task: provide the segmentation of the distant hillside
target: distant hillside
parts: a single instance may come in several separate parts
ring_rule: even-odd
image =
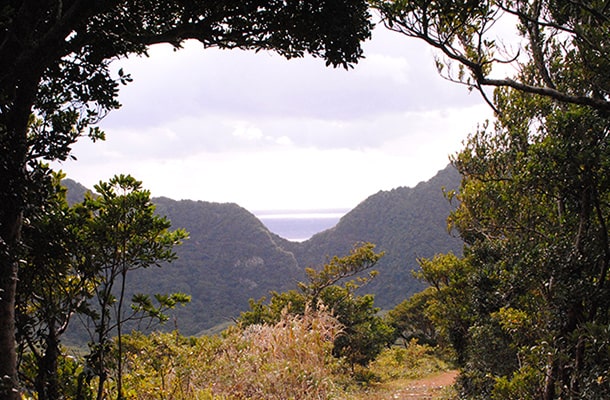
[[[67,200],[69,204],[74,204],[80,202],[84,199],[86,193],[90,190],[81,184],[71,179],[62,179],[62,185],[67,188]]]
[[[461,178],[457,170],[449,166],[427,182],[423,182],[412,188],[403,187],[387,191],[381,191],[369,197],[341,219],[335,227],[314,236],[300,246],[293,247],[300,266],[317,265],[324,262],[327,256],[347,253],[355,242],[370,242],[377,245],[377,250],[385,251],[385,255],[375,268],[380,272],[378,276],[365,290],[376,295],[375,300],[376,305],[383,308],[392,308],[403,300],[424,287],[422,283],[412,278],[411,270],[418,268],[416,259],[420,257],[430,257],[437,253],[452,252],[461,253],[462,241],[448,234],[446,220],[451,208],[442,191],[458,189]]]
[[[166,267],[156,271],[148,270],[142,271],[142,280],[149,285],[146,289],[152,292],[180,291],[192,295],[192,303],[177,312],[178,326],[187,334],[193,334],[230,320],[248,308],[248,300],[266,295],[271,290],[281,291],[293,288],[296,280],[302,278],[302,271],[292,253],[284,249],[287,241],[272,233],[250,212],[234,204],[222,204],[197,201],[176,201],[165,198],[156,198],[155,202],[158,214],[167,216],[172,222],[172,227],[183,227],[189,231],[190,239],[177,249],[179,259]]]
[[[454,168],[447,167],[430,180],[411,188],[399,188],[389,191],[383,191],[371,196],[343,217],[335,227],[315,235],[302,243],[290,242],[272,233],[250,212],[235,204],[222,204],[187,200],[177,201],[166,198],[154,198],[158,214],[168,216],[174,228],[184,227],[190,234],[190,238],[178,249],[179,259],[166,267],[139,271],[132,277],[131,286],[134,290],[150,293],[161,293],[179,291],[192,295],[192,303],[176,311],[174,323],[185,335],[195,334],[231,320],[247,309],[249,298],[258,299],[272,291],[282,291],[294,288],[297,281],[304,279],[304,267],[322,265],[329,257],[346,254],[356,242],[368,241],[374,243],[386,253],[377,267],[381,274],[365,290],[376,295],[376,306],[390,308],[424,287],[411,276],[411,270],[417,267],[416,257],[429,257],[439,252],[461,252],[461,242],[446,233],[446,220],[451,206],[443,196],[442,189],[457,189],[461,178]],[[69,192],[78,189],[80,197],[85,192],[71,181]]]

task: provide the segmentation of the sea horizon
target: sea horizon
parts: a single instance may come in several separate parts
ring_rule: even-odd
[[[272,232],[287,240],[297,242],[302,242],[308,240],[314,235],[335,226],[343,216],[349,212],[349,209],[336,209],[285,210],[266,210],[253,212],[256,217]]]

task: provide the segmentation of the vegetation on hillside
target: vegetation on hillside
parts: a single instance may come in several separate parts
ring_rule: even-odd
[[[122,335],[125,324],[132,321],[166,321],[166,310],[189,301],[188,294],[174,293],[169,295],[157,294],[152,299],[149,293],[139,293],[128,296],[126,288],[133,271],[144,269],[174,260],[176,255],[173,249],[187,236],[184,230],[169,231],[170,221],[154,214],[154,206],[150,200],[150,193],[141,187],[141,183],[130,176],[120,175],[96,186],[99,197],[87,196],[83,202],[69,206],[58,176],[48,181],[45,213],[30,213],[24,232],[24,259],[20,272],[23,278],[17,286],[17,302],[16,315],[18,364],[21,368],[21,381],[35,392],[38,399],[57,399],[63,397],[59,373],[62,355],[60,345],[62,337],[70,323],[78,318],[88,331],[88,349],[79,378],[88,382],[95,377],[97,384],[97,399],[104,398],[104,386],[112,370],[116,372],[117,393],[121,396],[123,356]],[[62,239],[49,243],[48,235],[56,235]],[[117,337],[116,350],[111,354],[113,337]]]
[[[104,139],[104,133],[95,125],[110,111],[119,108],[118,93],[120,85],[130,83],[132,78],[121,69],[115,74],[110,71],[111,61],[131,55],[146,55],[150,45],[166,43],[178,50],[187,39],[199,40],[205,49],[213,46],[226,49],[271,50],[289,59],[307,54],[325,59],[327,65],[349,68],[362,57],[361,42],[370,37],[372,24],[367,1],[362,0],[303,2],[261,1],[257,2],[231,1],[216,2],[184,1],[58,1],[35,2],[7,0],[0,9],[0,147],[0,282],[0,397],[13,400],[19,397],[15,335],[16,288],[21,257],[24,211],[33,206],[39,207],[33,195],[41,189],[40,173],[45,170],[43,161],[64,160],[71,156],[72,145],[83,135],[95,140]]]
[[[462,240],[448,233],[446,219],[454,206],[445,199],[444,192],[458,189],[461,176],[453,166],[448,166],[426,182],[422,182],[412,188],[402,187],[387,191],[381,191],[367,198],[342,218],[334,228],[315,235],[311,239],[292,248],[301,267],[320,265],[324,263],[329,256],[347,254],[356,242],[367,242],[375,244],[378,250],[385,254],[376,267],[379,273],[376,279],[368,285],[363,293],[375,294],[376,303],[383,309],[389,310],[413,294],[423,289],[426,286],[412,276],[412,271],[418,269],[417,258],[430,257],[437,253],[453,252],[457,254],[461,254]]]
[[[239,321],[243,326],[265,323],[275,323],[286,313],[301,315],[308,309],[327,308],[343,327],[342,333],[334,340],[333,355],[344,359],[353,367],[357,365],[365,366],[377,356],[383,348],[394,342],[394,330],[378,315],[379,309],[373,306],[374,297],[370,295],[356,295],[355,291],[376,277],[378,271],[370,271],[384,254],[374,252],[374,245],[368,243],[355,247],[348,256],[332,258],[320,271],[311,268],[306,269],[307,281],[298,283],[298,289],[282,293],[273,292],[268,304],[265,304],[265,298],[250,302],[250,311],[242,313]],[[364,271],[368,274],[363,276]]]
[[[109,327],[121,324],[121,314],[115,315],[104,306],[121,301],[122,290],[107,291],[108,281],[93,279],[88,292],[80,295],[83,302],[104,295],[101,307],[78,307],[66,311],[92,319],[96,328],[89,352],[75,357],[65,348],[58,346],[61,332],[53,336],[56,347],[52,348],[45,342],[21,352],[20,371],[26,392],[38,399],[80,398],[151,399],[155,398],[194,399],[324,399],[357,397],[372,384],[417,376],[446,368],[446,364],[438,359],[430,346],[419,346],[414,339],[404,347],[392,347],[395,337],[392,327],[373,305],[373,295],[355,295],[355,290],[377,276],[371,269],[384,254],[374,252],[374,245],[363,244],[344,257],[334,257],[319,271],[312,269],[306,271],[309,280],[298,284],[298,290],[274,294],[267,305],[263,300],[251,302],[251,310],[242,314],[239,321],[217,336],[186,337],[177,332],[144,334],[136,329],[127,335],[118,330],[111,340]],[[145,312],[142,316],[163,320],[163,308],[181,302],[182,296],[156,297],[166,301],[156,309],[141,296],[134,296],[132,308],[133,313]],[[54,350],[54,370],[47,370],[48,364],[41,364],[37,350]],[[24,347],[33,343],[22,336],[20,342]],[[97,199],[103,203],[109,201],[106,193]],[[122,278],[115,277],[113,283],[122,284]],[[104,314],[109,321],[101,325]]]
[[[169,269],[135,271],[129,290],[143,292],[181,292],[190,294],[192,299],[189,306],[172,311],[172,323],[167,329],[178,329],[186,335],[198,334],[216,326],[226,325],[249,307],[249,300],[267,296],[271,291],[282,292],[294,288],[296,283],[307,278],[304,272],[306,268],[319,268],[334,256],[346,256],[357,242],[372,242],[385,255],[376,263],[377,277],[357,294],[373,294],[378,307],[389,310],[411,295],[424,288],[425,284],[413,277],[411,271],[418,268],[417,258],[450,251],[460,254],[462,241],[446,232],[446,219],[452,208],[442,192],[458,189],[461,177],[454,167],[449,166],[430,179],[412,188],[399,188],[374,194],[345,215],[335,227],[301,243],[289,242],[270,232],[254,215],[238,205],[185,200],[177,201],[166,198],[153,199],[157,214],[168,218],[174,226],[188,230],[190,239],[176,250],[178,258]],[[84,189],[72,181],[66,181],[69,196],[73,193],[82,193]],[[70,339],[77,341],[75,333],[71,332]]]

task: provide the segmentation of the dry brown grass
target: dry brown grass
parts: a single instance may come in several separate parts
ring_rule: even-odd
[[[174,346],[170,340],[163,340],[141,346],[138,351],[129,353],[130,372],[125,380],[126,386],[132,388],[127,394],[130,399],[276,399],[288,400],[341,398],[341,390],[334,379],[338,363],[331,354],[333,340],[341,331],[340,325],[329,312],[307,310],[304,316],[284,314],[280,322],[274,325],[256,325],[243,329],[233,327],[225,331],[222,338],[202,338],[188,346],[183,343]],[[157,335],[157,339],[163,339],[162,335]]]
[[[432,348],[412,342],[406,347],[394,347],[385,351],[366,369],[359,371],[360,375],[370,377],[368,384],[357,383],[347,367],[331,355],[334,340],[341,332],[341,326],[329,312],[308,310],[301,316],[284,313],[279,323],[271,325],[254,325],[243,329],[235,325],[223,332],[222,336],[195,338],[185,338],[175,334],[132,335],[125,340],[128,372],[124,380],[127,398],[142,400],[156,399],[239,400],[252,399],[287,400],[350,399],[357,400],[450,398],[450,390],[432,386],[428,379],[434,379],[450,368],[435,356]],[[412,397],[418,393],[425,397]]]

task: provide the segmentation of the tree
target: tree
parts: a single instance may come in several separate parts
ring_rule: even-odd
[[[430,287],[420,292],[416,293],[396,306],[391,310],[387,314],[390,325],[394,328],[397,335],[407,347],[411,340],[415,339],[419,343],[434,346],[441,344],[439,341],[439,333],[435,323],[429,314],[428,308],[433,296],[435,295],[434,288]]]
[[[472,288],[469,279],[471,272],[471,265],[466,258],[460,258],[451,253],[435,255],[432,259],[422,258],[418,260],[421,269],[413,275],[429,284],[430,286],[395,308],[389,314],[396,328],[409,335],[405,339],[410,339],[422,335],[424,340],[432,339],[442,344],[449,344],[455,349],[458,364],[464,365],[465,361],[464,357],[468,330],[473,320],[472,305],[468,302]]]
[[[394,340],[394,330],[378,315],[379,309],[374,307],[374,295],[356,295],[355,291],[375,277],[378,272],[370,270],[384,254],[374,252],[374,245],[366,243],[352,249],[351,253],[343,257],[334,256],[321,270],[306,268],[308,282],[298,282],[298,289],[282,293],[273,292],[268,305],[265,298],[256,301],[250,300],[250,311],[241,314],[239,321],[244,325],[277,323],[285,312],[302,315],[308,307],[315,310],[322,304],[343,325],[343,332],[334,341],[333,355],[347,359],[351,365],[367,365],[386,345]]]
[[[159,304],[156,308],[148,295],[138,294],[133,295],[133,303],[129,311],[125,310],[127,278],[129,272],[152,266],[160,266],[177,258],[173,248],[188,236],[183,229],[169,231],[171,223],[165,218],[154,214],[155,207],[150,200],[150,192],[142,189],[141,183],[130,176],[120,175],[94,186],[99,196],[87,196],[84,205],[94,215],[85,229],[85,237],[91,268],[95,273],[95,284],[94,303],[91,307],[95,312],[90,314],[90,321],[93,329],[92,336],[91,353],[88,357],[89,366],[99,379],[98,384],[97,398],[101,400],[105,383],[108,378],[107,360],[112,342],[111,334],[117,334],[116,378],[118,399],[123,399],[122,384],[122,327],[128,321],[144,318],[153,318],[163,321],[168,318],[162,313],[167,309],[189,301],[188,296],[179,293],[167,296],[158,295],[154,296]]]
[[[121,396],[122,339],[121,328],[125,322],[136,319],[149,318],[165,321],[164,311],[188,300],[188,296],[180,294],[156,295],[157,306],[147,295],[135,294],[130,312],[125,312],[126,278],[129,271],[173,260],[175,255],[171,248],[187,235],[183,230],[168,232],[169,220],[155,215],[148,191],[141,190],[141,183],[128,176],[119,176],[97,186],[99,196],[89,196],[83,204],[67,205],[65,188],[61,187],[62,174],[55,174],[47,189],[44,207],[33,207],[24,230],[24,243],[27,247],[26,261],[21,264],[17,309],[18,344],[23,361],[33,357],[35,366],[25,365],[23,377],[33,380],[28,384],[35,389],[39,399],[57,399],[78,394],[63,392],[59,380],[58,366],[61,358],[60,339],[74,314],[89,317],[94,328],[90,368],[100,377],[100,389],[104,384],[107,358],[111,344],[110,335],[117,333],[118,396]]]
[[[22,380],[34,388],[40,400],[61,398],[63,394],[60,389],[58,366],[61,356],[60,339],[75,313],[82,312],[93,293],[93,274],[87,267],[83,254],[87,254],[86,247],[82,240],[82,227],[91,215],[81,207],[69,207],[66,200],[66,190],[61,185],[62,174],[54,174],[46,189],[46,197],[44,206],[31,208],[32,213],[27,213],[27,221],[24,227],[24,243],[26,250],[25,262],[20,263],[19,280],[17,291],[16,317],[18,353],[21,364],[29,357],[34,359],[35,365],[27,371],[34,373],[28,376],[24,371],[28,368],[20,368]],[[56,238],[50,242],[49,237]]]
[[[134,2],[115,0],[103,2],[61,1],[40,2],[7,0],[0,9],[0,160],[0,351],[0,393],[3,398],[16,399],[18,395],[14,331],[15,290],[18,277],[18,265],[23,212],[27,204],[27,192],[36,184],[31,175],[33,161],[39,159],[62,160],[69,156],[71,145],[81,136],[86,135],[95,140],[104,138],[103,132],[92,126],[108,112],[120,106],[116,99],[119,85],[132,79],[120,70],[118,78],[110,75],[109,65],[112,60],[132,54],[145,54],[148,46],[158,43],[169,43],[177,48],[187,39],[198,39],[204,47],[237,48],[257,50],[273,50],[288,58],[302,56],[306,53],[325,58],[327,65],[350,67],[362,56],[360,43],[370,36],[371,24],[365,0],[341,1],[245,1],[201,2],[184,0],[168,2],[150,0]],[[30,129],[31,115],[36,115],[40,121],[34,129]]]
[[[608,340],[603,336],[608,322],[608,267],[610,263],[608,241],[608,135],[610,124],[610,82],[608,78],[610,11],[605,1],[451,1],[375,1],[389,29],[423,40],[440,51],[437,67],[446,77],[480,91],[496,113],[496,122],[483,124],[469,139],[464,150],[452,161],[464,178],[456,197],[461,204],[448,220],[465,241],[464,259],[452,267],[463,279],[442,284],[455,292],[456,301],[446,308],[457,316],[464,309],[468,315],[460,335],[462,344],[456,349],[463,368],[461,382],[465,397],[520,398],[607,398]],[[498,71],[507,71],[509,66],[516,75],[497,79]],[[427,265],[432,272],[444,259],[436,259]],[[492,98],[486,88],[495,88]],[[515,27],[514,35],[505,33]],[[506,43],[517,44],[512,50]]]
[[[610,342],[607,335],[610,301],[608,269],[610,265],[608,230],[610,219],[609,141],[610,121],[596,110],[578,105],[557,104],[547,99],[510,89],[496,91],[495,103],[502,113],[494,127],[484,126],[469,139],[464,149],[453,161],[464,177],[460,191],[456,195],[460,204],[449,220],[465,241],[464,258],[447,264],[445,255],[422,263],[422,276],[439,291],[434,300],[452,299],[443,302],[444,316],[440,326],[460,322],[458,334],[451,339],[458,354],[458,362],[465,369],[460,378],[464,397],[567,399],[609,397],[610,385],[604,378],[610,370]]]
[[[437,67],[448,79],[462,83],[481,92],[491,106],[495,107],[483,88],[509,87],[522,92],[540,95],[551,98],[562,103],[582,105],[604,112],[610,111],[610,79],[607,74],[610,64],[608,53],[610,46],[610,12],[605,1],[537,0],[485,0],[481,1],[375,0],[372,5],[380,11],[385,25],[390,29],[410,37],[418,38],[439,50],[442,56],[437,61]],[[520,71],[526,63],[530,73],[516,77],[498,77],[499,71],[514,70]],[[569,74],[564,74],[564,70],[571,70]]]

